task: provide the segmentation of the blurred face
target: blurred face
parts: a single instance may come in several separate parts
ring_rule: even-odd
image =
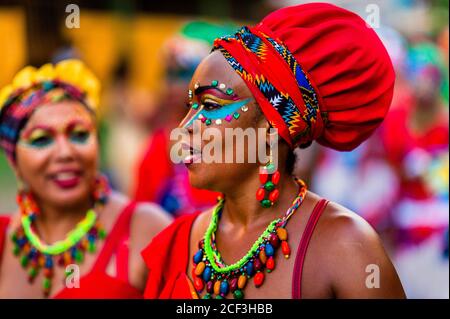
[[[39,201],[55,206],[79,205],[90,198],[97,173],[98,147],[97,135],[94,119],[87,109],[77,101],[63,101],[58,103],[40,106],[33,114],[22,131],[16,149],[16,170],[18,176],[33,193]]]
[[[248,162],[249,156],[248,148],[251,142],[248,138],[244,138],[243,148],[236,143],[231,143],[226,138],[225,129],[251,129],[255,131],[259,128],[265,131],[269,128],[269,124],[262,114],[250,91],[240,77],[231,67],[220,52],[216,51],[203,60],[197,69],[189,86],[190,92],[188,99],[189,112],[179,125],[179,127],[187,128],[191,139],[191,154],[185,161],[189,171],[190,182],[195,187],[225,192],[235,186],[237,181],[242,181],[246,176],[258,173],[260,162]],[[208,163],[203,160],[206,156],[212,154],[205,147],[212,144],[218,146],[223,154],[233,154],[231,163],[225,161]],[[194,134],[193,128],[195,121],[199,126],[202,139],[200,142],[191,136]],[[220,135],[212,135],[209,139],[205,131],[209,129],[215,129]],[[202,152],[202,161],[198,162],[194,160]],[[243,161],[238,163],[237,154],[243,155]],[[265,136],[264,137],[264,151],[266,151]]]
[[[175,65],[171,65],[169,60],[166,67],[166,79],[164,85],[164,90],[162,93],[162,99],[165,106],[170,108],[172,114],[174,119],[178,122],[182,120],[185,116],[187,110],[183,107],[182,107],[185,102],[186,93],[189,87],[189,83],[195,70],[182,69],[180,66]]]

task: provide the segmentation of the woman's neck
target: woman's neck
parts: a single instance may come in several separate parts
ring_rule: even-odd
[[[71,206],[60,206],[39,202],[40,212],[36,220],[36,226],[39,236],[44,242],[51,243],[65,238],[69,232],[75,228],[78,222],[84,218],[87,212],[92,207],[88,200],[86,202]]]
[[[282,216],[298,193],[299,188],[298,184],[294,181],[291,175],[285,173],[281,175],[279,183],[276,187],[280,190],[279,198],[273,207],[267,208],[262,207],[260,203],[256,199],[256,192],[261,185],[258,174],[255,174],[244,181],[240,181],[239,186],[232,190],[224,194],[225,198],[225,202],[221,219],[224,222],[229,222],[235,225],[239,223],[242,227],[247,228],[256,224],[266,224],[267,220],[271,220]]]

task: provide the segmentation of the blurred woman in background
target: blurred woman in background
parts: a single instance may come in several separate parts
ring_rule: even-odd
[[[147,273],[140,252],[145,242],[170,223],[170,218],[155,204],[138,205],[122,195],[110,191],[106,178],[98,171],[99,153],[96,118],[99,106],[99,82],[87,67],[79,60],[66,60],[55,65],[47,64],[38,69],[27,67],[17,74],[11,84],[0,90],[0,145],[5,152],[15,172],[20,185],[17,198],[19,209],[14,214],[0,217],[0,298],[141,298]]]

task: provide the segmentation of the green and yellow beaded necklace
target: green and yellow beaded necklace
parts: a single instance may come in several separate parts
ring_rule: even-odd
[[[289,219],[301,204],[306,194],[307,188],[304,182],[299,179],[295,179],[299,186],[299,192],[284,216],[271,222],[244,257],[232,265],[226,265],[217,249],[215,241],[215,234],[217,230],[224,202],[221,198],[213,211],[210,224],[203,238],[199,243],[199,249],[193,257],[193,270],[192,274],[194,281],[194,288],[199,295],[206,289],[206,293],[202,299],[209,299],[214,297],[218,299],[226,298],[229,293],[236,299],[240,299],[244,298],[244,289],[247,285],[247,281],[252,278],[256,287],[260,287],[263,283],[265,278],[265,270],[269,273],[275,269],[275,262],[274,258],[276,250],[280,247],[285,258],[289,258],[290,254],[290,248],[287,241],[288,235],[285,227]]]
[[[95,209],[106,204],[109,193],[109,188],[106,178],[102,177],[97,180],[94,195],[94,209],[88,210],[85,217],[76,226],[73,230],[69,232],[66,238],[49,245],[42,242],[37,234],[35,230],[34,223],[39,213],[39,209],[31,194],[26,192],[21,192],[18,196],[17,200],[21,211],[21,225],[13,233],[11,238],[14,245],[13,252],[15,256],[20,256],[20,262],[22,267],[28,271],[28,280],[32,284],[40,271],[43,270],[44,279],[42,285],[44,297],[48,297],[51,291],[54,272],[54,262],[57,261],[58,265],[65,268],[71,264],[79,264],[83,262],[85,252],[95,253],[96,249],[96,241],[106,238],[106,232],[99,222]]]

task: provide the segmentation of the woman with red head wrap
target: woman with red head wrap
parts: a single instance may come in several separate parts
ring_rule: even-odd
[[[198,67],[192,79],[188,96],[190,111],[180,125],[195,142],[182,144],[187,152],[184,161],[188,167],[190,182],[195,187],[210,189],[224,194],[213,209],[180,219],[156,237],[142,253],[150,270],[146,291],[147,298],[400,298],[404,295],[399,279],[374,230],[356,214],[309,191],[299,178],[291,176],[295,158],[292,151],[297,147],[306,148],[314,141],[340,151],[352,150],[369,137],[382,121],[388,110],[392,97],[395,74],[388,54],[374,31],[356,14],[330,4],[309,4],[285,8],[270,14],[254,27],[244,27],[234,35],[216,39],[213,51]],[[219,138],[219,150],[227,155],[231,152],[233,161],[223,163],[206,161],[209,145],[205,139],[197,144],[195,134],[199,132],[204,136],[211,128],[225,136],[228,129],[263,130],[263,143],[258,143],[257,150],[270,154],[268,163],[261,160],[253,161],[250,150],[241,161],[236,158],[242,153],[235,144]],[[244,144],[244,153],[253,146],[249,138]],[[274,139],[273,128],[279,135],[281,140]]]

